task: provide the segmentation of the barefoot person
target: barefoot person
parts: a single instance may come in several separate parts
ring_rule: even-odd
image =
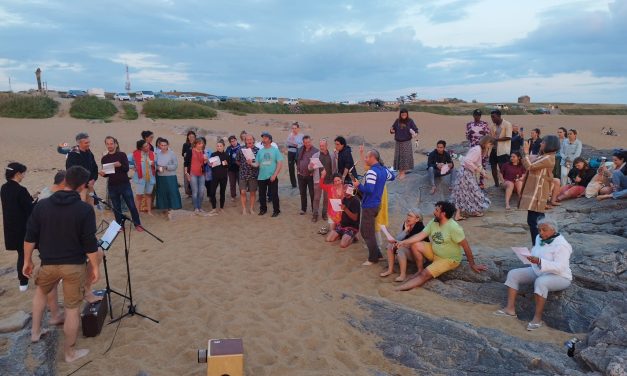
[[[332,175],[332,184],[325,184],[327,174],[326,170],[322,170],[320,178],[320,187],[325,193],[328,198],[326,201],[328,218],[329,228],[334,229],[336,224],[340,222],[341,218],[341,211],[336,212],[331,204],[330,199],[343,199],[345,190],[342,177],[336,173]]]
[[[611,176],[611,182],[610,187],[606,187],[601,190],[601,194],[596,199],[601,200],[612,198],[615,199],[627,198],[627,151],[623,150],[622,151],[618,151],[613,154],[613,158],[614,170]]]
[[[446,146],[446,141],[442,140],[439,140],[436,145],[436,149],[429,153],[427,165],[432,188],[430,194],[434,194],[436,190],[435,179],[437,177],[441,177],[451,174],[451,187],[452,189],[453,177],[452,173],[454,165],[450,154],[445,150]]]
[[[482,111],[479,109],[475,109],[473,112],[473,121],[466,124],[466,139],[469,143],[470,147],[473,147],[479,145],[479,141],[483,136],[490,135],[491,133],[490,127],[487,122],[481,120],[482,115]],[[486,168],[489,156],[485,156],[482,160],[482,166],[485,170]],[[484,187],[484,179],[482,175],[479,180],[480,186]]]
[[[544,218],[538,221],[538,230],[539,234],[531,253],[527,258],[531,263],[530,267],[513,269],[508,272],[505,284],[508,288],[507,306],[493,313],[498,316],[505,316],[516,317],[515,303],[518,292],[522,284],[534,284],[535,311],[533,318],[527,325],[528,332],[543,327],[542,316],[547,297],[549,292],[565,290],[571,284],[572,276],[569,262],[572,251],[572,247],[558,231],[557,223],[550,219]]]
[[[341,218],[340,222],[335,224],[335,226],[329,234],[326,239],[327,242],[334,242],[340,238],[340,247],[343,249],[349,247],[353,242],[359,231],[360,215],[360,210],[361,208],[359,200],[355,197],[352,189],[348,189],[352,186],[347,185],[344,194],[340,207],[341,214]]]
[[[558,201],[562,201],[583,196],[585,193],[586,186],[592,181],[596,173],[593,169],[589,167],[588,163],[583,157],[577,157],[573,162],[573,167],[569,173],[568,176],[572,183],[561,187],[560,192],[556,199]]]
[[[399,264],[399,276],[394,280],[397,282],[402,282],[406,280],[407,261],[416,261],[418,269],[423,266],[418,265],[418,260],[413,258],[413,252],[408,248],[402,248],[396,249],[395,246],[396,242],[405,240],[421,232],[424,228],[422,216],[417,208],[413,208],[408,211],[407,216],[404,222],[401,230],[396,237],[396,241],[390,241],[388,239],[389,244],[387,248],[388,267],[387,271],[380,273],[380,277],[386,277],[393,274],[395,254]],[[424,240],[428,242],[428,238]]]
[[[138,210],[133,199],[133,191],[128,177],[129,165],[128,158],[126,154],[118,150],[118,142],[114,137],[108,136],[105,139],[105,145],[107,149],[107,154],[102,157],[101,162],[103,165],[113,163],[116,171],[112,174],[106,174],[104,170],[99,172],[100,176],[107,178],[107,185],[109,197],[114,210],[114,214],[116,222],[121,223],[122,218],[121,215],[122,209],[121,202],[124,201],[130,212],[135,228],[139,231],[143,231],[139,215]]]
[[[36,342],[47,332],[41,328],[43,314],[46,304],[46,295],[57,286],[58,280],[63,280],[65,316],[64,331],[64,357],[66,362],[72,362],[87,355],[89,350],[75,348],[80,320],[79,310],[83,297],[83,286],[85,282],[94,283],[99,279],[99,266],[103,253],[97,247],[95,214],[91,206],[81,201],[79,193],[90,179],[90,172],[79,166],[73,166],[66,171],[66,185],[64,189],[55,193],[49,198],[44,200],[35,207],[28,222],[24,244],[25,256],[23,275],[32,278],[34,266],[31,255],[37,243],[41,262],[41,268],[35,280],[37,287],[33,300],[33,312],[31,341]],[[89,258],[89,264],[85,263]]]
[[[489,158],[493,178],[496,186],[500,186],[498,170],[502,164],[506,163],[509,159],[511,151],[512,126],[510,122],[502,118],[501,110],[496,109],[491,111],[491,118],[493,122],[492,135],[495,140],[495,147],[493,148]]]
[[[334,168],[334,161],[332,153],[328,150],[328,142],[326,138],[322,138],[319,143],[319,152],[314,154],[312,158],[318,158],[323,166],[323,167],[314,170],[314,189],[313,212],[313,221],[316,222],[318,218],[320,203],[322,198],[322,219],[327,222],[328,218],[328,195],[327,191],[322,189],[322,184],[330,185],[333,184],[334,172],[337,168]],[[321,176],[322,172],[326,173],[324,177]]]
[[[412,139],[418,134],[419,130],[413,120],[409,117],[408,110],[403,108],[399,111],[399,116],[390,128],[390,133],[394,134],[395,144],[394,165],[394,169],[399,171],[399,179],[404,179],[406,171],[414,169],[414,159],[413,154]]]
[[[524,177],[526,172],[524,167],[521,162],[521,154],[517,151],[511,153],[510,161],[502,165],[501,170],[503,185],[505,192],[505,206],[506,210],[510,210],[510,200],[513,193],[515,190],[519,198],[521,196]]]
[[[434,217],[420,233],[408,239],[396,243],[396,249],[405,248],[411,249],[418,266],[418,272],[410,277],[411,278],[395,290],[404,291],[419,287],[428,281],[458,267],[462,258],[462,248],[471,269],[478,273],[487,270],[487,266],[475,264],[472,252],[461,226],[456,222],[452,218],[456,210],[452,203],[444,201],[435,203]],[[423,269],[423,263],[424,257],[432,262],[428,267]],[[428,237],[430,242],[423,241]]]
[[[253,136],[249,134],[245,134],[244,137],[245,142],[241,149],[237,152],[236,162],[239,166],[239,179],[240,195],[243,215],[252,214],[254,205],[256,200],[256,194],[258,187],[257,179],[259,174],[259,165],[255,158],[256,155],[259,150],[255,145],[255,140]],[[251,149],[252,158],[247,157],[244,153],[243,149]],[[247,200],[247,192],[249,196]]]

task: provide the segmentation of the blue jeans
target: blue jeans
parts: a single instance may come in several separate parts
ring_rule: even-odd
[[[191,182],[190,182],[192,193],[192,200],[194,209],[201,209],[202,204],[203,200],[205,184],[205,179],[204,175],[198,176],[191,175]]]
[[[625,175],[619,170],[613,172],[612,177],[612,183],[615,190],[612,194],[613,199],[618,199],[627,197],[627,175]]]
[[[135,226],[139,225],[141,224],[138,211],[135,205],[132,188],[130,183],[126,184],[118,185],[108,185],[108,191],[110,200],[114,209],[115,221],[121,224],[122,219],[121,214],[122,210],[121,206],[121,202],[123,199],[131,214],[132,220]]]
[[[430,180],[432,186],[435,186],[435,177],[442,177],[448,175],[450,175],[450,186],[452,186],[453,180],[453,173],[452,175],[453,170],[448,170],[450,171],[446,174],[442,175],[439,169],[436,168],[432,166],[431,165],[428,169]]]

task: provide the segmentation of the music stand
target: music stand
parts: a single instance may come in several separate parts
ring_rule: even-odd
[[[126,226],[126,221],[133,222],[130,218],[123,213],[119,212],[110,204],[98,197],[94,195],[93,198],[96,203],[102,203],[114,212],[118,214],[121,219],[120,227],[122,231],[124,243],[124,252],[126,265],[127,275],[128,295],[112,289],[110,285],[107,266],[106,255],[103,255],[103,262],[105,271],[106,293],[108,296],[109,309],[111,320],[108,324],[111,324],[120,320],[127,316],[132,316],[137,315],[148,319],[156,323],[159,323],[159,321],[137,311],[133,298],[131,280],[129,257],[129,246],[127,241]],[[129,300],[129,304],[128,311],[114,320],[113,317],[111,297],[111,293],[112,293]],[[113,242],[117,237],[117,232],[113,238],[106,242],[99,241],[99,245],[105,252],[109,249]],[[163,244],[163,240],[144,228],[144,231]],[[110,226],[110,227],[114,224],[118,225],[114,220]]]

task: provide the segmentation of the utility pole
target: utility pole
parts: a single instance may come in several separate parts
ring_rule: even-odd
[[[125,89],[127,93],[130,93],[131,89],[130,77],[129,74],[128,65],[126,65],[126,78]]]
[[[9,83],[9,92],[13,93],[11,92],[13,92],[12,89],[11,77],[9,75],[8,79]]]

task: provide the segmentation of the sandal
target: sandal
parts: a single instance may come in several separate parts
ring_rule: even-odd
[[[504,311],[504,309],[500,309],[492,313],[497,316],[510,317],[517,317],[517,315],[515,314],[510,314]]]
[[[527,330],[529,331],[533,331],[538,329],[542,327],[543,325],[543,323],[542,322],[538,323],[535,323],[529,322],[527,326]]]

